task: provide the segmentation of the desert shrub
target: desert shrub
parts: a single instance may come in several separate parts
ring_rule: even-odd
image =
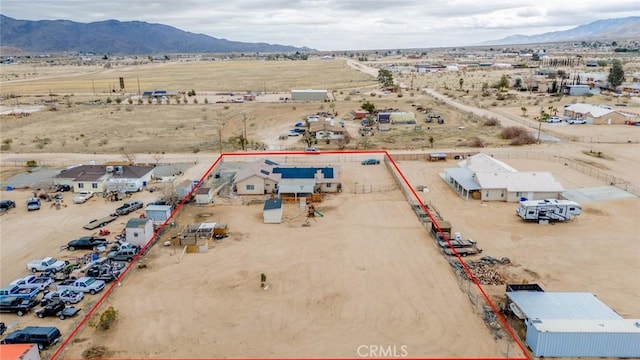
[[[495,118],[485,119],[484,124],[486,126],[500,126],[501,124],[499,120]]]
[[[351,97],[349,96],[347,96],[343,99],[346,101],[351,101]]]
[[[198,104],[198,102],[197,98],[194,98],[193,100],[193,104]]]
[[[97,328],[99,330],[105,331],[111,328],[114,324],[118,318],[118,311],[111,306],[100,315],[98,319],[92,319],[95,321],[90,322],[90,326]]]
[[[498,103],[495,101],[491,103],[491,106],[495,106],[494,107],[498,106]]]
[[[371,92],[370,95],[371,97],[375,97],[376,95],[376,93],[375,92]]]
[[[138,104],[143,104],[143,101],[140,97],[138,100]]]
[[[134,111],[133,110],[133,107],[129,106],[126,106],[125,109],[125,111],[130,112]],[[131,102],[131,99],[130,100]]]
[[[208,98],[204,98],[204,104],[208,104],[209,103]]]
[[[106,102],[108,104],[112,103],[112,99],[109,97],[107,97]]]
[[[130,98],[127,100],[128,104],[133,104],[133,100]]]
[[[473,137],[467,140],[467,146],[471,147],[478,148],[484,147],[484,142],[478,137]]]
[[[110,351],[105,346],[101,345],[94,345],[82,351],[82,357],[85,359],[100,359],[107,358],[110,353]]]
[[[398,93],[397,96],[399,98],[403,97],[403,94],[402,93]]]
[[[536,139],[530,134],[526,128],[522,127],[514,126],[510,126],[512,127],[507,127],[502,130],[501,134],[501,138],[511,140],[510,145],[521,145],[532,144],[536,142]]]
[[[490,93],[487,91],[483,91],[481,94],[482,97],[486,97],[490,96]]]
[[[121,104],[122,100],[122,99],[118,97],[118,98],[115,99],[115,101],[117,104]]]
[[[29,160],[26,162],[26,166],[30,168],[37,167],[37,161],[35,160]]]

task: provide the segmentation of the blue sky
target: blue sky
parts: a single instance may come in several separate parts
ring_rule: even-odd
[[[234,41],[258,42],[309,47],[324,51],[340,50],[395,49],[460,46],[476,44],[488,40],[493,40],[516,34],[530,35],[567,29],[597,20],[640,15],[639,0],[543,0],[533,1],[511,0],[296,0],[170,0],[148,1],[112,0],[97,1],[79,0],[2,0],[0,11],[3,15],[24,20],[51,20],[62,19],[80,22],[91,22],[112,19],[123,21],[136,20],[173,26],[186,31],[205,34]]]

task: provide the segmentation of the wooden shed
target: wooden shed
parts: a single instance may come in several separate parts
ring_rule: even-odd
[[[199,187],[194,191],[195,197],[195,202],[198,204],[208,204],[212,202],[213,198],[213,189],[208,187]]]

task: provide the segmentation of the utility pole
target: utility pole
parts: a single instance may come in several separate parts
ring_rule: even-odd
[[[242,116],[243,127],[242,144],[242,150],[245,151],[246,147],[247,140],[246,123],[246,115],[243,111]]]
[[[222,125],[220,124],[218,124],[218,131],[219,149],[219,154],[221,155],[223,151],[222,138]]]

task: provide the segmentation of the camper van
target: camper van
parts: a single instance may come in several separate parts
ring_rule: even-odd
[[[567,200],[547,199],[542,200],[527,200],[521,201],[516,211],[516,214],[525,221],[547,221],[551,222],[560,221],[567,221],[574,217],[579,215],[582,213],[582,209],[581,205],[575,202]]]

